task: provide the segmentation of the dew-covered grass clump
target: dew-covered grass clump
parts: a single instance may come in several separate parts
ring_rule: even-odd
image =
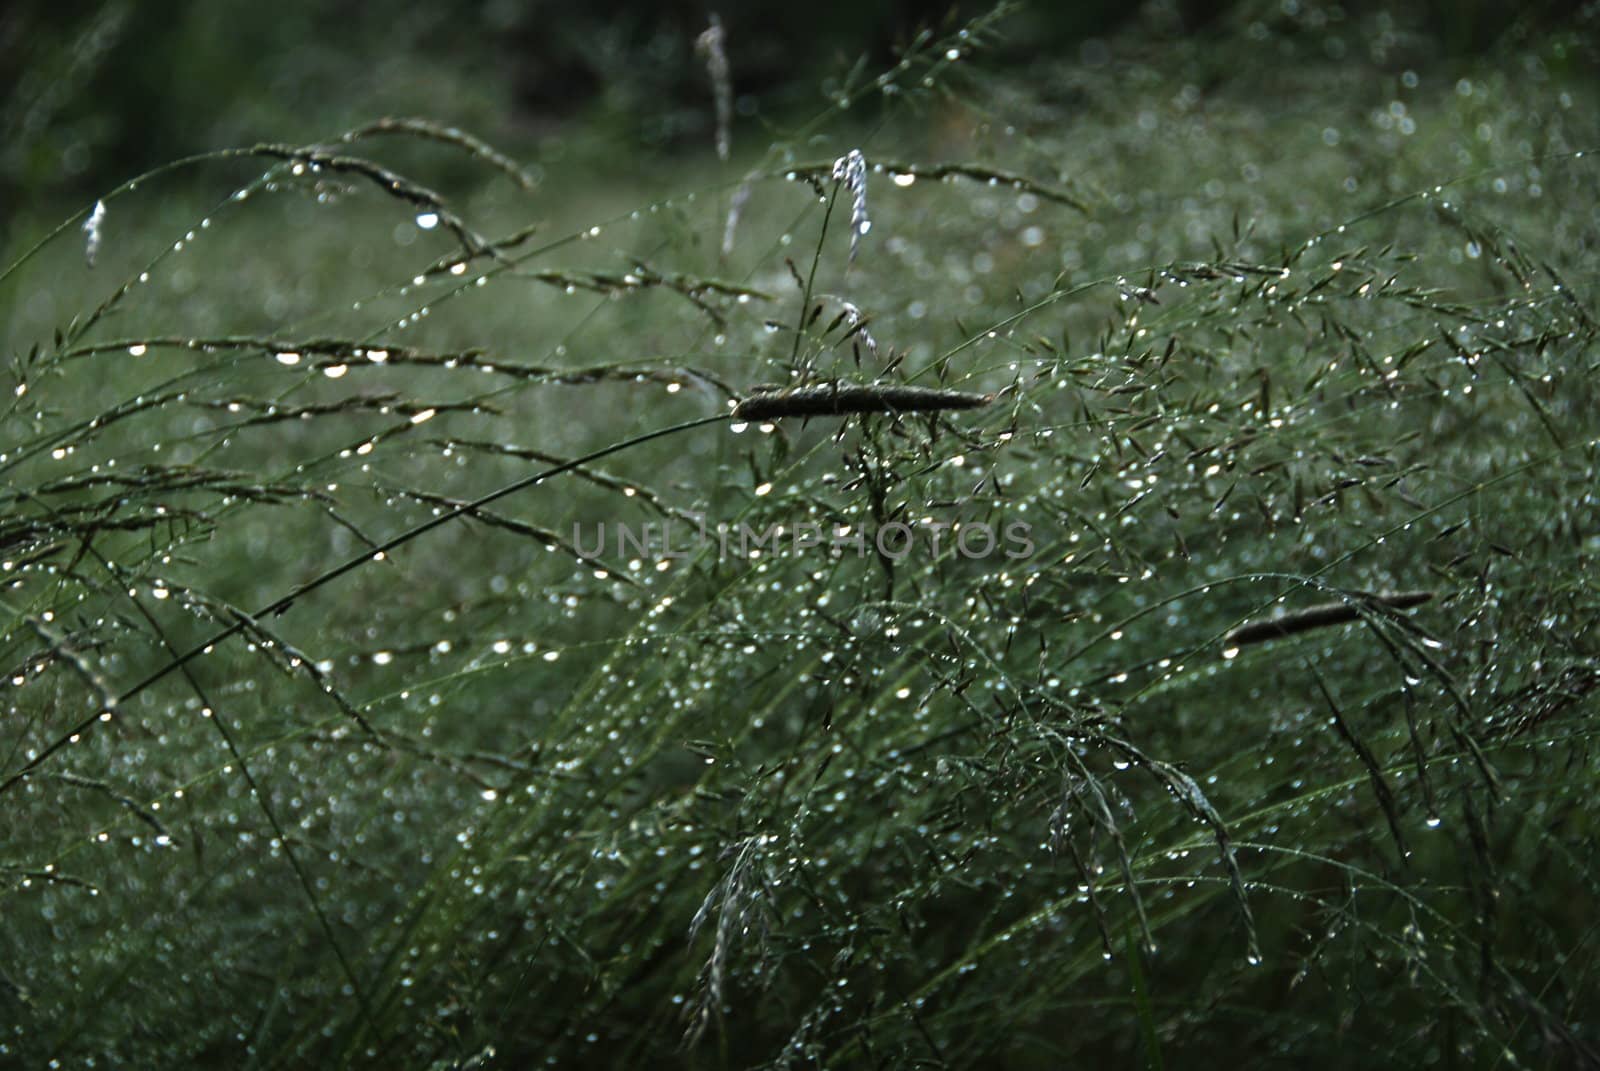
[[[266,143],[192,157],[108,190],[54,230],[14,236],[0,275],[0,663],[0,1064],[33,1067],[1017,1067],[1209,1065],[1563,1067],[1600,1063],[1596,957],[1600,571],[1600,119],[1593,22],[1529,18],[1482,52],[1453,52],[1404,17],[1310,3],[1234,4],[1199,36],[1179,33],[1161,7],[1070,56],[1029,52],[1008,10],[916,37],[897,62],[835,78],[815,119],[759,125],[728,103],[740,42],[718,22],[700,42],[712,141],[640,171],[574,149],[538,166],[438,119],[386,119],[312,145]]]

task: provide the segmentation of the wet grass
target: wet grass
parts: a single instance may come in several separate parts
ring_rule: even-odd
[[[735,128],[730,161],[674,161],[646,197],[578,152],[537,185],[502,154],[444,126],[405,122],[308,147],[266,146],[197,158],[107,195],[86,266],[88,207],[4,272],[0,654],[7,676],[0,780],[0,1055],[23,1064],[302,1066],[977,1066],[1424,1063],[1487,1068],[1595,1063],[1593,947],[1597,569],[1596,104],[1576,34],[1515,39],[1476,61],[1443,61],[1389,17],[1332,21],[1312,6],[1294,17],[1235,14],[1205,42],[1163,37],[1158,21],[1082,57],[1001,71],[980,61],[1003,17],[919,42],[899,68],[855,79],[817,120],[758,149]],[[482,183],[443,197],[426,176],[480,166]]]

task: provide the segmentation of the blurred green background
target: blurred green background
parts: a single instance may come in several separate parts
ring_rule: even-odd
[[[710,144],[706,73],[693,45],[718,5],[680,0],[645,5],[611,0],[576,5],[536,0],[410,4],[339,3],[263,5],[243,0],[172,4],[124,0],[54,3],[25,0],[0,13],[0,226],[7,229],[28,203],[77,203],[153,166],[187,154],[262,141],[310,143],[381,115],[424,115],[459,124],[497,143],[528,152],[579,123],[588,136],[613,135],[632,148],[654,150]],[[721,5],[741,124],[774,121],[814,105],[859,62],[876,67],[921,28],[952,26],[991,5],[822,0],[806,4],[766,3]],[[1105,54],[1100,38],[1137,19],[1147,40],[1236,36],[1238,21],[1274,23],[1274,33],[1351,20],[1385,5],[1362,3],[1319,5],[1329,18],[1304,20],[1298,0],[1243,4],[1212,0],[1136,4],[1095,0],[1083,3],[1027,5],[1007,22],[1007,41],[991,54],[997,62],[1056,50],[1090,65]],[[1393,55],[1394,65],[1499,47],[1506,37],[1524,38],[1569,15],[1566,4],[1431,3],[1393,5],[1396,26],[1416,31],[1429,56]]]

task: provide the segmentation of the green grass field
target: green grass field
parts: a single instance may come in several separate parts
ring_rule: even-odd
[[[919,40],[895,67],[857,70],[809,122],[734,125],[732,153],[641,157],[575,129],[562,159],[524,160],[542,180],[439,121],[196,157],[107,192],[91,237],[91,205],[15,236],[0,276],[0,664],[0,1064],[22,1067],[827,1067],[1302,1066],[1574,1067],[1600,1062],[1594,1005],[1600,578],[1599,100],[1583,28],[1543,30],[1461,58],[1393,18],[1241,4],[1203,39],[1133,29],[1075,55],[991,63],[1005,13]],[[732,404],[761,389],[836,382],[992,394],[976,410],[730,420]],[[1029,554],[975,553],[1005,530],[1026,533]],[[834,174],[851,149],[865,156],[865,189]],[[1232,630],[1283,613],[1265,636]],[[776,539],[740,554],[745,531]]]

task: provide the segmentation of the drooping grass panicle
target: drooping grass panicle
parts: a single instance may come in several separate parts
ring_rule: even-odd
[[[1018,194],[1031,194],[1041,200],[1064,205],[1080,212],[1088,212],[1088,206],[1082,198],[1058,187],[1029,178],[1015,171],[976,163],[951,163],[927,164],[898,160],[878,159],[869,166],[871,171],[889,176],[896,187],[910,188],[920,181],[936,182],[962,179],[994,187],[1007,188]],[[795,180],[819,183],[833,175],[835,163],[813,162],[790,167],[784,174]]]
[[[689,1021],[685,1041],[692,1044],[705,1030],[721,1007],[732,957],[741,940],[753,937],[759,947],[777,920],[772,904],[772,874],[764,852],[775,838],[757,834],[726,847],[723,856],[733,858],[727,872],[706,895],[689,926],[689,941],[694,942],[707,923],[715,919],[713,947],[697,981],[698,992],[685,1009]]]
[[[735,242],[735,236],[743,211],[753,192],[753,184],[760,172],[752,172],[746,176],[731,196],[725,221],[721,247],[722,256],[726,257],[732,254]]]
[[[850,239],[849,261],[853,263],[858,252],[860,239],[870,231],[872,223],[868,215],[867,200],[867,162],[860,149],[853,149],[834,162],[831,174],[834,181],[843,183],[851,198]]]
[[[846,325],[845,339],[857,338],[875,360],[880,356],[879,343],[869,329],[870,318],[854,303],[844,298],[830,294],[820,294],[820,298],[834,302],[839,307],[838,322]]]
[[[720,159],[727,161],[731,154],[731,125],[733,106],[730,66],[726,52],[726,34],[719,16],[711,12],[708,28],[701,33],[696,42],[696,51],[704,56],[714,90],[716,114],[716,150]]]
[[[495,252],[494,245],[471,230],[437,193],[388,168],[366,159],[332,152],[317,146],[299,146],[265,143],[252,146],[249,153],[278,159],[308,169],[356,175],[366,179],[390,195],[410,204],[417,210],[419,226],[428,229],[441,225],[455,235],[467,253]]]
[[[1350,600],[1320,604],[1307,608],[1249,622],[1228,632],[1224,638],[1226,645],[1237,647],[1285,637],[1319,628],[1355,621],[1361,617],[1360,601],[1364,601],[1397,610],[1409,609],[1430,601],[1434,597],[1432,591],[1411,591],[1398,593],[1385,593],[1355,596]]]
[[[92,211],[85,221],[82,228],[85,234],[85,243],[84,252],[86,265],[91,268],[95,267],[102,242],[102,229],[107,213],[104,200],[97,200]]]
[[[384,117],[343,134],[340,140],[349,143],[377,135],[407,135],[436,141],[463,149],[471,156],[481,160],[510,177],[523,189],[530,192],[538,188],[540,180],[539,176],[481,139],[454,126],[423,118],[411,117]]]
[[[791,416],[833,416],[866,413],[906,413],[981,408],[993,401],[993,395],[902,385],[860,385],[833,383],[751,394],[737,404],[732,415],[735,420],[768,420]]]
[[[592,272],[557,270],[535,271],[513,271],[517,277],[533,279],[569,292],[577,288],[604,294],[619,294],[657,288],[673,291],[684,297],[720,327],[725,324],[724,313],[711,302],[730,299],[735,303],[772,300],[771,294],[718,279],[660,272],[636,259],[630,270],[623,272]]]

